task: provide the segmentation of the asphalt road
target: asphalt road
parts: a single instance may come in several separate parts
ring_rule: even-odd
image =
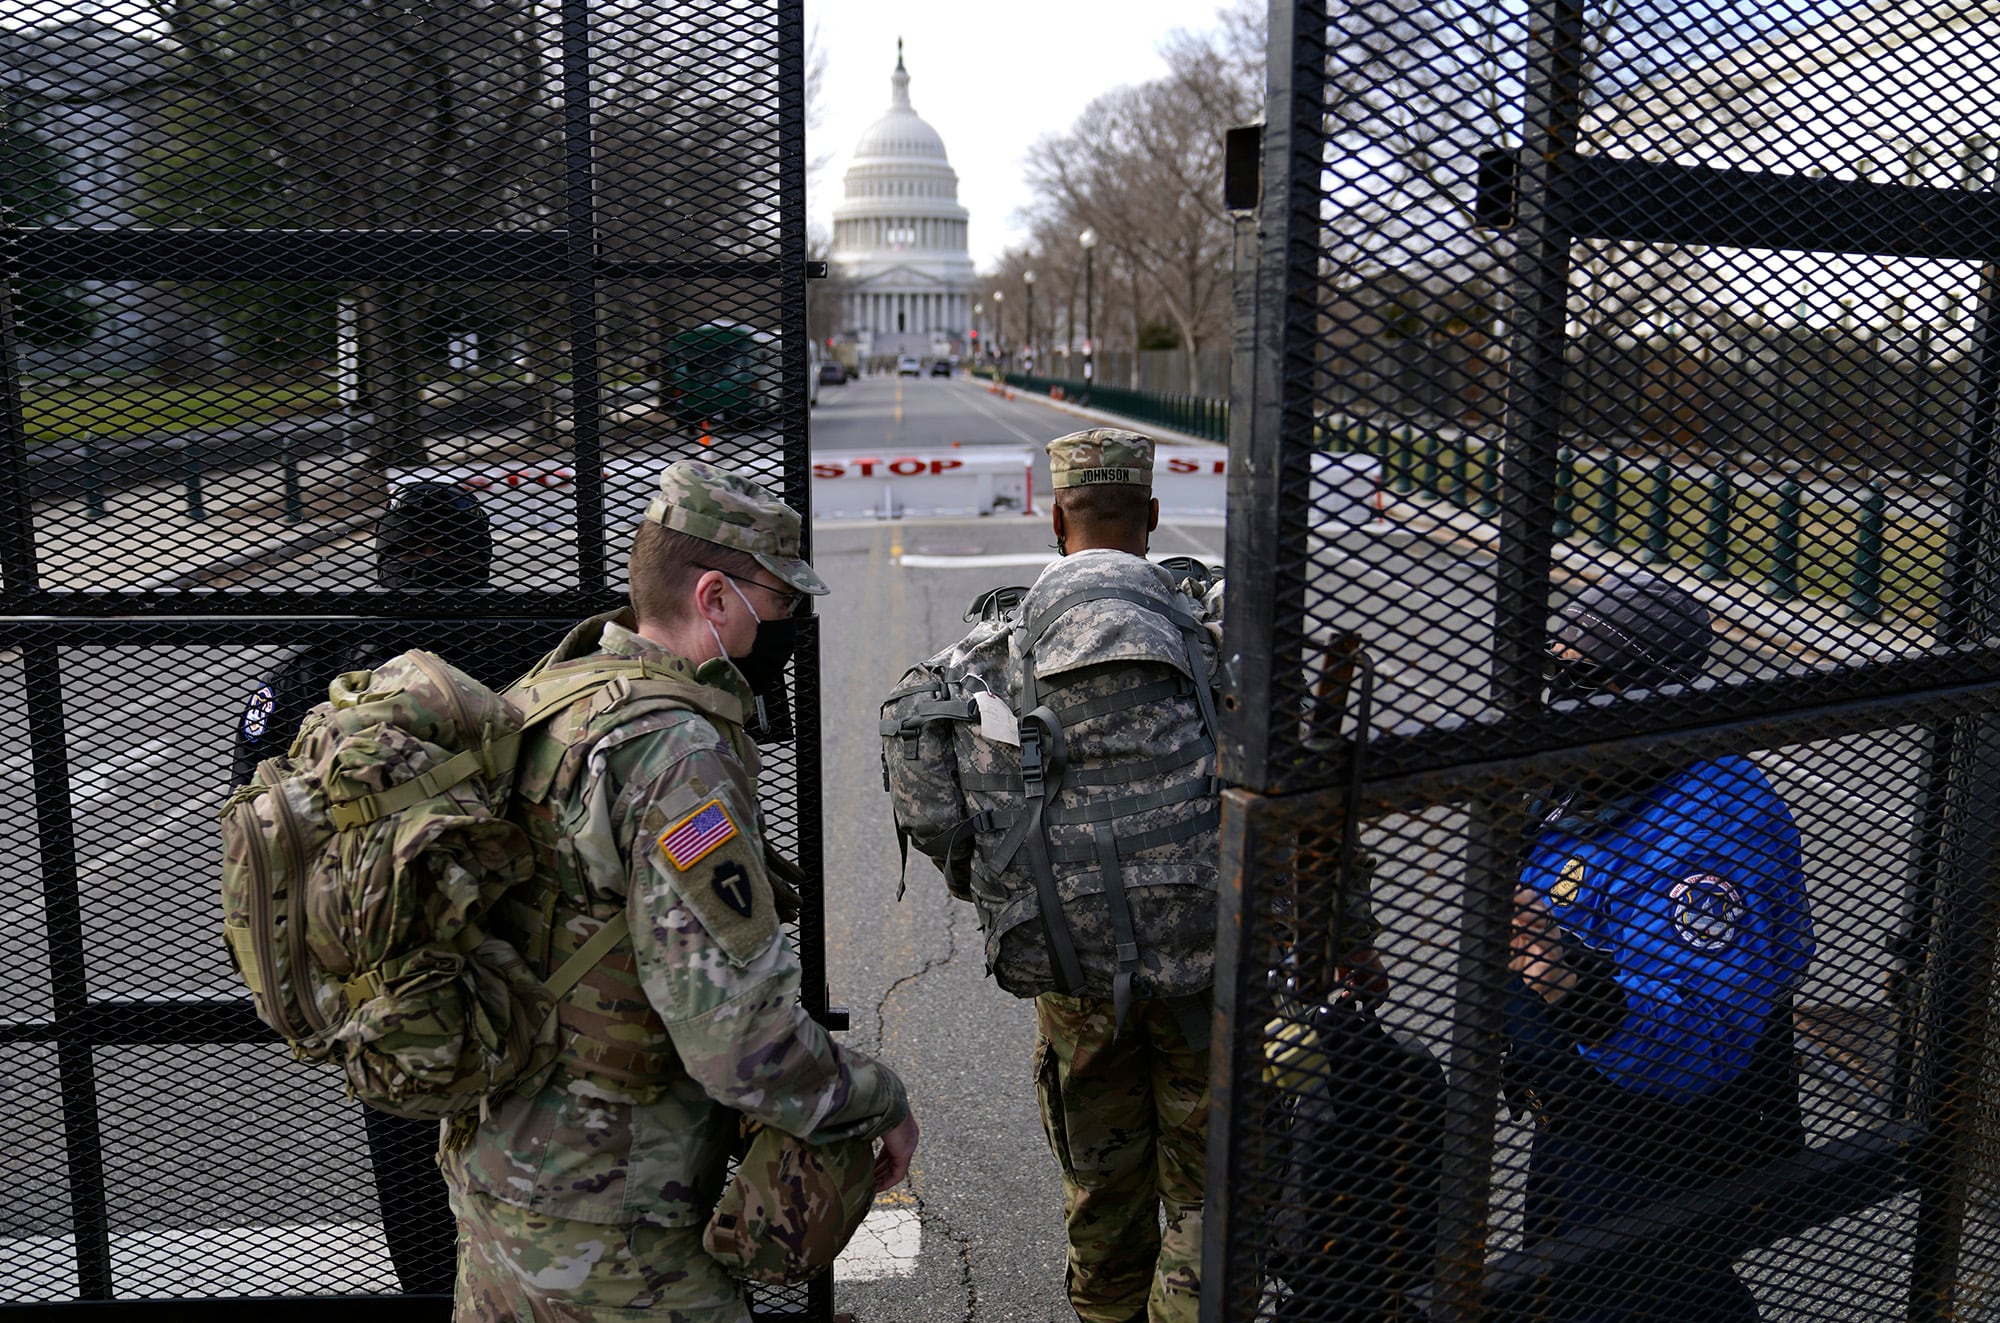
[[[899,902],[896,847],[878,771],[877,703],[903,669],[959,636],[966,601],[996,583],[1029,583],[1050,551],[1045,521],[1010,514],[981,519],[826,525],[815,530],[815,560],[835,592],[821,603],[830,991],[854,1016],[847,1042],[889,1059],[907,1078],[925,1137],[908,1186],[886,1198],[840,1274],[839,1303],[870,1323],[1064,1319],[1059,1185],[1037,1119],[1029,1077],[1032,1010],[987,981],[973,912],[947,897],[928,863],[913,861]],[[126,1290],[382,1289],[386,1283],[357,1108],[276,1048],[105,1048],[96,1063],[121,1285]],[[71,771],[92,995],[196,998],[236,995],[214,929],[215,809],[228,776],[229,735],[246,695],[280,655],[275,647],[231,650],[72,651],[65,656]],[[1765,757],[1807,838],[1823,945],[1806,998],[1855,1002],[1879,996],[1880,961],[1912,842],[1916,736],[1894,731]],[[1357,530],[1319,546],[1320,582],[1345,613],[1383,623],[1381,720],[1428,719],[1480,703],[1482,602],[1491,595],[1491,565],[1393,530]],[[1078,425],[1072,416],[1025,400],[1003,401],[961,381],[874,378],[823,391],[812,419],[817,450],[1038,443]],[[51,1053],[32,1047],[0,1054],[0,1086],[15,1129],[0,1153],[0,1181],[16,1195],[0,1216],[0,1299],[41,1296],[62,1285],[63,1151]],[[1463,821],[1443,809],[1381,824],[1372,840],[1387,860],[1377,887],[1400,989],[1394,1016],[1428,1029],[1449,987]],[[39,881],[32,832],[23,827],[0,850],[1,1020],[39,1019],[48,1009]],[[0,680],[0,794],[31,802],[19,660],[2,658]],[[1220,559],[1223,528],[1167,516],[1154,550]],[[365,567],[366,544],[355,540],[280,569],[301,582]],[[1847,1232],[1894,1256],[1902,1220],[1893,1212]],[[1777,1305],[1793,1268],[1767,1270],[1760,1292]],[[1818,1111],[1824,1135],[1853,1123],[1834,1102]],[[1739,648],[1728,664],[1750,670],[1784,661]],[[525,544],[501,547],[501,560],[528,565]]]

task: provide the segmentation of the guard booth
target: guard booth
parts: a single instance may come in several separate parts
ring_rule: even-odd
[[[1230,580],[1223,920],[1203,1319],[1689,1317],[1910,1320],[1991,1317],[1996,1307],[1995,935],[2000,919],[2000,654],[1994,614],[1995,415],[2000,406],[2000,205],[1991,12],[1959,5],[1746,5],[1273,2],[1267,120],[1232,138],[1229,201],[1238,227],[1229,564],[1273,567]],[[1698,677],[1552,691],[1555,613],[1616,579],[1674,584],[1712,616],[1714,645]],[[1523,926],[1542,928],[1618,987],[1618,1017],[1552,1044],[1528,1036]],[[1340,1000],[1338,891],[1369,878],[1390,987],[1374,1036]],[[1383,526],[1316,526],[1313,457],[1327,449],[1380,456],[1388,490]],[[1770,1045],[1792,1121],[1746,1151],[1725,1103],[1753,1042]],[[1607,1093],[1593,1131],[1546,1091],[1539,1050]],[[1645,852],[1615,847],[1640,820],[1660,827]],[[1675,786],[1737,784],[1674,807]],[[1733,813],[1760,786],[1786,807]]]
[[[233,746],[271,719],[266,685],[294,653],[422,643],[476,675],[556,643],[575,620],[619,605],[636,490],[674,458],[699,457],[756,470],[807,507],[803,31],[797,0],[710,0],[617,7],[566,0],[311,6],[167,1],[8,30],[1,146],[0,317],[0,792],[11,807],[0,835],[0,1078],[9,1135],[0,1148],[0,1302],[26,1318],[120,1317],[175,1302],[208,1318],[447,1317],[435,1264],[409,1262],[392,1229],[410,1213],[376,1178],[361,1108],[258,1023],[219,938],[217,811],[231,790]],[[382,586],[373,535],[400,474],[557,473],[566,483],[548,518],[492,518],[486,584],[436,592]],[[793,663],[796,736],[763,748],[766,822],[811,880],[797,934],[810,1010],[822,1015],[817,634],[807,621]],[[775,396],[731,417],[687,417],[659,377],[670,346],[716,322],[740,328]],[[760,1314],[828,1317],[830,1286],[760,1294]]]

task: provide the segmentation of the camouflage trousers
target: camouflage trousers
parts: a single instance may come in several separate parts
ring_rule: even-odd
[[[650,1319],[665,1323],[750,1323],[751,1317],[739,1283],[702,1249],[702,1227],[667,1228],[645,1223],[605,1224],[569,1220],[521,1208],[477,1192],[452,1189],[452,1204],[460,1225],[453,1323],[608,1323],[612,1320]]]
[[[1111,1002],[1049,993],[1036,998],[1038,1033],[1035,1072],[1043,1124],[1062,1174],[1068,1247],[1067,1290],[1072,1306],[1084,1323],[1195,1323],[1198,1311],[1208,1093],[1208,1045],[1191,1045],[1172,1009],[1164,1001],[1135,1001],[1116,1039]]]

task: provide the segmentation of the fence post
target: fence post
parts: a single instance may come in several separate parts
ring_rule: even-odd
[[[1650,563],[1663,563],[1668,559],[1670,552],[1674,472],[1670,462],[1662,461],[1653,468],[1648,519],[1647,543],[1643,558]]]
[[[105,513],[104,484],[98,449],[93,434],[87,432],[82,442],[82,476],[85,498],[86,515],[90,518],[101,518]]]
[[[1849,604],[1856,617],[1871,620],[1881,616],[1886,496],[1880,483],[1871,481],[1863,502]]]
[[[1598,491],[1598,521],[1597,542],[1606,549],[1615,549],[1619,544],[1619,508],[1620,462],[1615,451],[1608,453],[1600,469]]]
[[[1461,434],[1448,438],[1440,438],[1446,447],[1446,473],[1451,485],[1449,496],[1453,504],[1463,508],[1469,508],[1471,504],[1467,487],[1468,458],[1465,437]]]
[[[1780,489],[1776,515],[1775,542],[1769,591],[1776,598],[1789,599],[1798,595],[1798,568],[1801,510],[1801,486],[1794,472],[1788,470]]]
[[[1437,493],[1441,485],[1439,475],[1439,460],[1436,435],[1428,431],[1416,436],[1414,442],[1418,459],[1417,486],[1425,492]]]
[[[288,431],[281,439],[284,491],[284,516],[287,522],[297,524],[304,515],[298,463],[294,438]]]
[[[1698,572],[1705,578],[1725,579],[1731,576],[1731,522],[1733,515],[1733,488],[1727,461],[1718,461],[1710,476],[1703,564]]]
[[[1554,493],[1552,533],[1556,539],[1568,538],[1574,531],[1574,525],[1571,519],[1576,471],[1577,452],[1565,443],[1558,450]]]
[[[202,485],[202,457],[199,439],[191,436],[184,443],[184,471],[187,518],[197,523],[205,520]]]
[[[1497,443],[1489,442],[1481,447],[1479,497],[1476,509],[1480,515],[1490,517],[1498,512],[1499,506],[1500,448]]]
[[[1416,490],[1417,483],[1415,442],[1413,429],[1406,425],[1401,428],[1388,430],[1387,435],[1397,454],[1393,489],[1399,493],[1407,494]]]

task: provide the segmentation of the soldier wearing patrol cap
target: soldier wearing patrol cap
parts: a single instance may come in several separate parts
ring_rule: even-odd
[[[1038,1035],[1034,1066],[1043,1125],[1064,1186],[1068,1300],[1083,1323],[1191,1323],[1198,1316],[1220,807],[1213,716],[1221,639],[1222,588],[1147,559],[1160,508],[1152,493],[1154,441],[1124,428],[1090,428],[1048,442],[1056,546],[1063,554],[1026,592],[982,596],[972,632],[907,675],[884,707],[885,764],[899,827],[943,870],[949,890],[980,906],[989,970],[1005,990],[1034,998]],[[940,741],[924,725],[903,726],[903,696],[958,677],[1010,707],[1022,733],[1011,749],[971,731]],[[1373,932],[1364,911],[1346,931]]]
[[[798,1006],[799,957],[781,927],[781,898],[758,812],[756,751],[742,726],[788,647],[792,613],[827,586],[800,554],[800,517],[749,479],[719,466],[683,460],[669,467],[632,541],[629,610],[581,623],[547,661],[548,667],[597,654],[645,660],[654,682],[601,691],[553,719],[540,743],[522,748],[516,782],[543,879],[554,884],[558,963],[621,914],[630,928],[562,1006],[563,1054],[545,1085],[494,1104],[465,1147],[442,1157],[461,1228],[456,1318],[478,1320],[651,1316],[691,1323],[748,1323],[740,1279],[797,1275],[805,1256],[824,1264],[865,1212],[871,1194],[902,1179],[918,1138],[900,1080],[885,1066],[837,1045]],[[732,1150],[755,1133],[737,1185],[724,1197],[725,1166]],[[804,1164],[774,1156],[773,1139],[806,1155]]]

